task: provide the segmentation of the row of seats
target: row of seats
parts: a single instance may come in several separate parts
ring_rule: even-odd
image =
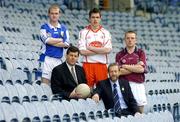
[[[18,97],[20,100],[20,102],[22,102],[24,97],[27,96],[31,99],[33,99],[34,96],[37,96],[38,100],[41,100],[44,95],[46,95],[49,99],[52,95],[52,92],[50,86],[46,85],[48,84],[42,83],[40,82],[42,81],[37,81],[33,83],[28,82],[28,81],[23,83],[22,84],[20,80],[18,80],[14,83],[9,80],[5,84],[1,84],[0,87],[1,91],[0,96],[0,101],[2,101],[4,97],[6,97],[10,98],[11,102],[14,97]]]
[[[69,102],[65,100],[60,101],[56,98],[54,97],[53,101],[48,101],[46,96],[41,100],[43,101],[38,101],[36,97],[34,97],[34,99],[30,101],[28,97],[24,97],[22,103],[20,103],[18,98],[14,96],[14,98],[11,103],[10,103],[8,98],[4,98],[4,99],[0,104],[0,121],[6,120],[7,121],[11,121],[15,122],[22,121],[31,122],[29,121],[36,122],[48,122],[52,121],[61,122],[61,121],[66,122],[101,122],[134,122],[138,121],[139,122],[149,122],[153,121],[164,122],[173,122],[173,118],[171,113],[168,111],[162,111],[159,113],[156,112],[154,113],[143,114],[135,116],[135,117],[130,115],[127,117],[123,117],[119,118],[114,116],[114,112],[111,110],[101,110],[105,108],[99,108],[100,105],[95,103],[93,100],[88,98],[87,100],[81,99],[77,100],[73,100],[73,99]]]

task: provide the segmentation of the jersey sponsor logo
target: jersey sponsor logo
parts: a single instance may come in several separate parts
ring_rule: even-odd
[[[89,46],[98,47],[103,47],[103,44],[101,42],[97,41],[94,41],[90,43]]]
[[[58,31],[54,31],[54,34],[58,34]]]

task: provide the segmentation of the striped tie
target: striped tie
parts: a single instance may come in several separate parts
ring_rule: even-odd
[[[115,83],[113,84],[114,90],[113,92],[114,96],[113,95],[114,103],[114,109],[116,113],[120,113],[121,112],[121,108],[119,98],[117,91],[117,87],[116,89],[117,85]]]

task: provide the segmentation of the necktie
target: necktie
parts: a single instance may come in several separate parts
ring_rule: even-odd
[[[121,107],[118,94],[117,91],[117,87],[116,89],[117,85],[115,84],[113,84],[114,89],[113,93],[114,97],[113,95],[114,103],[114,109],[116,113],[119,113],[121,111]]]
[[[71,67],[71,71],[73,78],[77,84],[77,82],[76,76],[74,70],[74,69],[75,68]]]

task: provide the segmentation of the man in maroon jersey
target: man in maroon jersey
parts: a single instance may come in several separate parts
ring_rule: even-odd
[[[146,57],[144,52],[142,49],[138,49],[136,46],[137,38],[137,34],[133,31],[127,31],[125,34],[125,41],[126,47],[122,50],[116,54],[116,61],[119,65],[119,71],[120,79],[123,79],[129,81],[131,88],[131,89],[140,109],[141,113],[143,113],[144,105],[148,104],[147,103],[145,92],[145,88],[143,82],[145,81],[145,77],[144,73],[146,72]]]

